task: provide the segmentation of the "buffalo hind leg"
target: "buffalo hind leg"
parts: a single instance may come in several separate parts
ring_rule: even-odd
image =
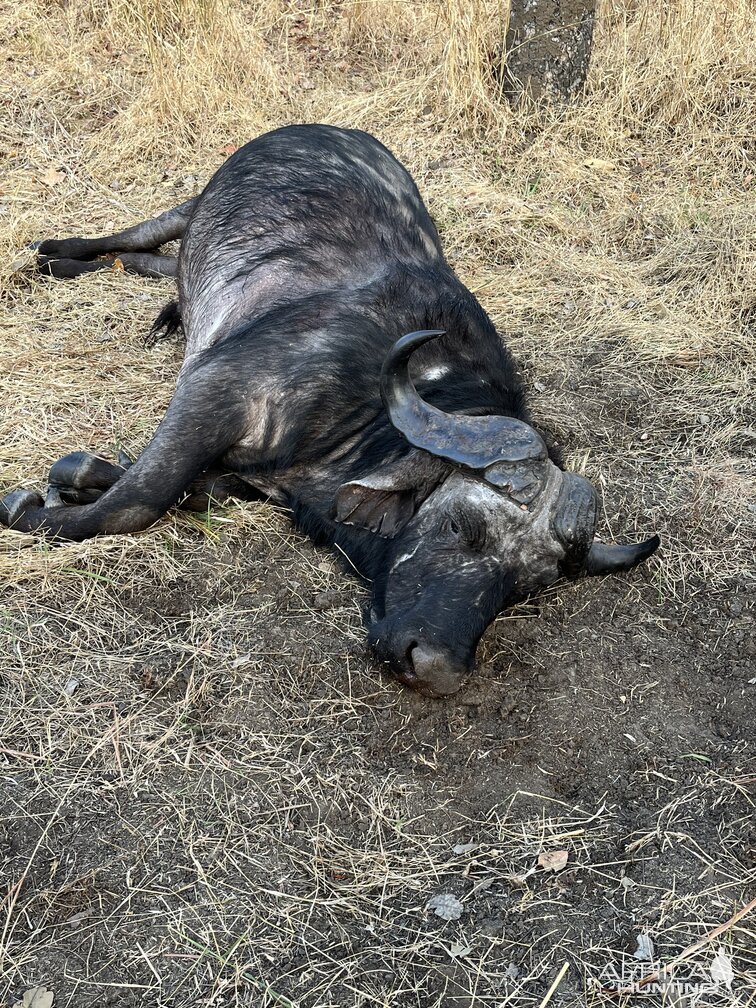
[[[149,251],[182,237],[199,197],[195,197],[155,217],[113,234],[95,238],[73,237],[59,240],[53,239],[41,241],[36,248],[42,265],[46,265],[49,259],[90,261],[101,255],[116,253]]]
[[[232,473],[225,472],[220,469],[211,469],[204,473],[191,484],[185,497],[177,505],[183,510],[200,513],[205,513],[214,505],[220,505],[232,500],[259,500],[261,495],[246,481]]]
[[[105,468],[100,464],[88,468],[78,469],[82,459],[71,461],[71,455],[52,468],[55,478],[76,490],[101,490],[97,483],[115,481],[92,501],[68,505],[63,492],[57,487],[47,504],[36,492],[18,489],[0,500],[0,523],[22,532],[43,532],[60,539],[79,541],[101,534],[131,533],[146,529],[187,494],[194,480],[242,438],[249,429],[249,414],[243,391],[234,391],[225,368],[213,362],[198,367],[184,376],[155,435],[133,465]],[[85,485],[77,489],[77,481]]]
[[[86,273],[113,269],[116,261],[120,262],[126,272],[149,277],[176,277],[178,261],[177,257],[147,252],[136,252],[132,253],[121,253],[116,260],[110,259],[102,259],[91,261],[68,258],[54,258],[47,256],[40,256],[37,263],[38,271],[57,279],[67,279],[74,278]]]
[[[115,484],[135,462],[122,450],[115,464],[93,454],[82,452],[71,453],[53,464],[48,477],[48,489],[45,503],[46,507],[79,505],[92,503]],[[183,510],[205,513],[212,504],[222,504],[231,499],[250,500],[259,498],[260,494],[245,481],[236,475],[217,468],[212,468],[203,472],[193,481],[176,505]]]

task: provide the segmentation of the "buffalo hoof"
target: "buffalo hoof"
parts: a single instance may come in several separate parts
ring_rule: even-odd
[[[125,452],[120,452],[117,465],[90,453],[84,452],[74,452],[59,460],[51,467],[48,478],[49,488],[46,506],[79,505],[93,503],[122,477],[125,471],[133,462]]]
[[[59,258],[44,256],[38,256],[37,263],[37,270],[40,274],[57,279],[72,279],[84,274],[112,268],[112,261],[99,260],[94,262],[72,258]]]
[[[0,500],[0,524],[13,529],[15,523],[30,509],[37,509],[43,506],[43,501],[40,495],[34,491],[26,489],[17,489]]]
[[[37,269],[40,274],[59,279],[71,279],[87,273],[112,268],[112,260],[96,260],[98,252],[93,249],[92,239],[74,237],[60,240],[51,239],[32,242],[29,247],[37,251]]]
[[[59,240],[44,240],[33,243],[31,247],[35,247],[40,257],[59,259],[92,260],[95,256],[91,250],[91,240],[75,237]]]

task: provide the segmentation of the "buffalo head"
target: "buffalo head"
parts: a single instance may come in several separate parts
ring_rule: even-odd
[[[447,414],[421,399],[409,376],[409,359],[416,348],[443,333],[423,330],[401,337],[388,355],[382,371],[381,394],[392,423],[414,448],[399,462],[341,487],[337,496],[336,520],[366,528],[391,539],[384,571],[375,581],[369,638],[377,654],[402,682],[430,695],[446,695],[456,692],[472,669],[479,639],[496,615],[519,598],[542,589],[559,579],[627,571],[651,555],[660,543],[657,535],[638,545],[606,545],[594,541],[597,511],[597,494],[585,478],[560,470],[550,459],[542,438],[530,425],[513,417]]]

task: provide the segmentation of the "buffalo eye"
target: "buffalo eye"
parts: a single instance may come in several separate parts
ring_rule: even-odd
[[[473,517],[458,511],[446,515],[442,525],[442,531],[447,537],[468,547],[479,550],[484,545],[486,537],[484,523],[477,521]]]
[[[457,517],[447,514],[442,520],[440,529],[441,533],[451,539],[458,539],[462,537],[463,529],[461,524]]]

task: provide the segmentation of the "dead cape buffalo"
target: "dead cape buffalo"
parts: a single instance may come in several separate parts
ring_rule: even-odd
[[[302,124],[267,133],[238,150],[221,166],[201,195],[157,217],[108,237],[43,241],[38,248],[40,269],[60,279],[112,266],[102,255],[117,253],[126,269],[147,275],[177,276],[179,297],[156,320],[155,331],[183,328],[187,345],[174,396],[156,433],[134,464],[122,455],[119,466],[78,451],[52,465],[46,499],[19,488],[0,501],[1,522],[15,529],[71,540],[146,529],[173,505],[204,506],[212,499],[264,494],[292,510],[296,524],[317,543],[334,545],[371,584],[368,637],[377,655],[401,681],[432,696],[455,693],[473,667],[477,643],[494,617],[513,601],[563,578],[628,570],[655,552],[658,536],[636,545],[605,545],[594,541],[598,498],[587,480],[562,470],[559,459],[531,425],[515,363],[485,312],[445,260],[436,229],[410,175],[385,147],[366,132]],[[178,258],[157,254],[161,244],[181,238]]]

